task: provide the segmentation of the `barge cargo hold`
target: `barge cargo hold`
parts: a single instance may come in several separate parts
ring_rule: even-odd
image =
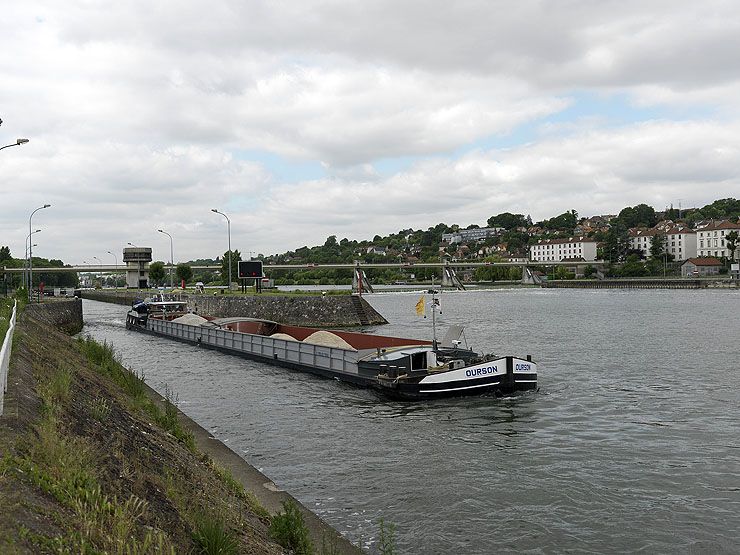
[[[528,357],[481,355],[460,346],[461,327],[452,327],[441,343],[340,330],[326,330],[281,324],[269,321],[245,318],[206,318],[188,313],[186,303],[178,301],[137,303],[127,316],[126,325],[128,329],[152,334],[210,348],[264,362],[373,388],[392,398],[411,400],[489,393],[496,394],[535,389],[537,385],[537,364]]]

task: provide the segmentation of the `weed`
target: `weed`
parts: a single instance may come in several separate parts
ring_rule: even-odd
[[[37,389],[38,394],[42,401],[44,414],[57,414],[61,408],[62,404],[68,400],[70,395],[70,388],[73,378],[73,372],[69,367],[60,365],[55,373],[48,379],[40,383]]]
[[[98,397],[89,402],[88,409],[92,417],[99,422],[105,421],[110,415],[112,409],[110,401],[102,397]]]
[[[128,394],[135,399],[142,397],[145,392],[145,378],[144,374],[128,369],[121,365],[111,345],[104,341],[102,344],[95,341],[89,336],[83,338],[79,337],[76,342],[81,351],[86,357],[96,368],[101,373],[108,376]]]
[[[64,505],[71,508],[76,516],[74,532],[66,536],[51,538],[36,536],[28,538],[36,545],[48,551],[61,552],[96,553],[101,552],[123,554],[166,553],[175,554],[168,537],[161,532],[149,530],[141,540],[136,537],[137,521],[144,516],[147,508],[146,502],[132,495],[125,501],[119,501],[116,496],[110,497],[102,492],[94,474],[96,463],[92,450],[79,438],[67,437],[59,430],[54,417],[49,417],[37,427],[37,439],[25,456],[11,461],[36,485],[53,496]],[[11,463],[5,458],[2,466],[6,466]]]
[[[395,534],[396,528],[393,523],[386,525],[385,521],[382,517],[379,522],[379,534],[378,551],[380,555],[395,555],[397,552],[395,542]]]
[[[253,492],[246,491],[242,483],[235,479],[229,470],[222,467],[214,461],[210,461],[210,466],[216,475],[233,494],[246,501],[251,510],[259,517],[266,520],[270,518],[270,514],[259,501]]]
[[[32,442],[28,454],[19,462],[34,483],[63,503],[69,504],[71,498],[96,484],[94,455],[89,445],[82,438],[68,437],[60,433],[55,417],[49,417],[36,426],[36,441]]]
[[[229,555],[237,553],[239,545],[236,537],[226,527],[222,516],[204,515],[199,517],[196,523],[193,535],[193,539],[199,549],[199,553],[207,555]]]
[[[309,536],[309,532],[304,520],[303,515],[294,500],[290,500],[282,503],[284,512],[274,516],[270,525],[269,532],[269,536],[282,546],[293,551],[297,555],[309,555],[313,553],[313,546]]]

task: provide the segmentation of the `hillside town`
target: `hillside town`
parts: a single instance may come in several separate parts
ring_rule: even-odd
[[[465,228],[441,223],[424,231],[408,229],[383,237],[376,235],[372,241],[337,240],[335,236],[329,237],[323,246],[302,248],[279,255],[264,257],[265,262],[297,264],[360,260],[366,262],[392,262],[405,264],[411,267],[418,262],[449,261],[539,263],[544,267],[551,262],[573,262],[573,267],[560,267],[553,271],[553,277],[563,278],[589,276],[596,272],[586,263],[600,260],[608,263],[606,274],[613,277],[667,276],[684,277],[726,274],[731,271],[731,262],[739,257],[738,236],[740,232],[740,201],[731,198],[718,200],[701,208],[676,209],[672,207],[660,212],[645,204],[624,208],[619,213],[580,217],[574,209],[544,221],[535,222],[528,216],[506,212],[490,217],[485,227],[472,224]],[[509,268],[479,268],[463,273],[463,279],[480,281],[506,279]]]
[[[474,224],[464,227],[441,223],[426,230],[404,229],[396,233],[361,241],[328,237],[323,245],[301,248],[281,254],[255,257],[267,264],[295,265],[296,269],[273,270],[270,275],[276,285],[352,283],[352,271],[317,267],[324,264],[363,262],[370,264],[389,264],[388,269],[373,269],[373,281],[379,284],[435,279],[435,270],[417,265],[426,262],[472,262],[478,266],[458,270],[459,278],[466,282],[490,282],[522,279],[521,265],[527,264],[535,272],[550,279],[566,279],[600,277],[624,278],[653,276],[662,278],[720,276],[737,279],[737,269],[732,266],[740,257],[738,238],[740,231],[740,201],[729,197],[700,208],[655,210],[646,204],[623,208],[619,213],[580,217],[574,209],[546,220],[535,222],[528,216],[506,212],[491,216],[484,227]],[[178,264],[178,280],[224,285],[229,270],[228,253]],[[121,278],[115,274],[83,273],[79,279],[83,285],[118,286]],[[49,286],[75,286],[79,282],[76,274],[47,272],[45,279]],[[157,261],[151,264],[150,276],[154,283],[165,283],[165,262]],[[21,267],[25,260],[12,257],[8,247],[0,247],[0,264]],[[34,265],[64,267],[62,260],[48,260],[34,258]],[[233,268],[243,257],[235,248],[231,255]],[[220,271],[202,269],[214,265],[223,267]],[[492,265],[499,262],[511,262],[511,267]],[[13,287],[12,277],[5,287]]]

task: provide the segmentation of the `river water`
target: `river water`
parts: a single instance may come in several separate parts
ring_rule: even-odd
[[[474,397],[411,404],[391,401],[353,386],[125,330],[124,307],[84,300],[85,334],[112,343],[125,365],[145,373],[148,384],[163,392],[167,386],[177,396],[180,408],[357,544],[373,549],[380,519],[395,526],[399,553],[435,553],[551,552],[740,553],[740,389],[737,378],[740,358],[740,290],[571,290],[511,289],[443,294],[441,324],[466,324],[466,341],[479,351],[533,356],[539,364],[539,391],[505,398]],[[413,312],[419,293],[383,293],[366,297],[392,324],[377,329],[385,334],[429,339],[432,324]]]

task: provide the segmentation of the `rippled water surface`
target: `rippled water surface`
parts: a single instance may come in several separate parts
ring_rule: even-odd
[[[740,292],[727,290],[657,291],[512,289],[444,294],[442,323],[465,324],[468,344],[480,351],[533,356],[540,365],[539,391],[509,398],[476,397],[410,404],[389,401],[370,391],[124,329],[125,307],[84,300],[85,333],[112,343],[126,365],[146,373],[147,382],[162,392],[166,385],[179,397],[179,407],[359,545],[372,546],[377,536],[379,518],[396,525],[397,546],[402,553],[581,552],[739,552],[740,544]],[[390,293],[367,296],[369,302],[392,323],[379,329],[383,334],[430,338],[430,322],[415,316],[416,293]]]

